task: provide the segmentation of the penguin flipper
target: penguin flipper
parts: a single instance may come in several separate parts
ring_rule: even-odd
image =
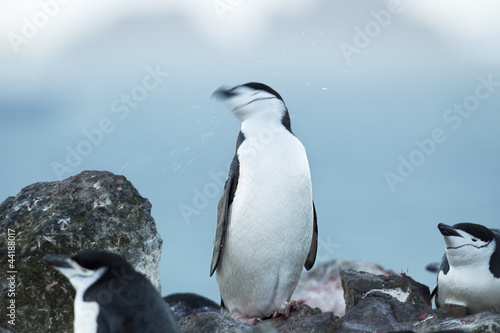
[[[304,266],[306,270],[310,270],[313,266],[315,262],[317,253],[318,241],[318,235],[317,216],[315,206],[313,201],[313,232],[311,245],[310,250],[306,259]]]
[[[490,271],[491,271],[495,278],[500,278],[500,264],[499,266],[500,260],[500,230],[498,229],[491,229],[495,236],[496,246],[496,248],[490,259]]]
[[[426,270],[432,273],[439,274],[441,263],[438,263],[434,262],[436,263],[431,263],[426,266]]]
[[[224,243],[229,217],[230,206],[232,203],[235,191],[237,186],[239,175],[239,162],[238,157],[236,154],[231,164],[223,192],[218,203],[216,232],[214,240],[211,265],[210,272],[210,276],[212,276],[217,267]]]
[[[441,271],[446,275],[448,272],[450,268],[449,263],[446,254],[446,252],[443,256],[439,271],[438,271],[438,275],[440,270]]]
[[[438,285],[436,285],[433,289],[430,295],[431,301],[431,305],[433,300],[436,307],[437,308],[438,308],[442,305],[438,303]]]
[[[433,297],[437,296],[437,288],[438,290],[437,284],[433,289],[430,295],[431,297],[431,301]]]
[[[444,253],[439,270],[438,270],[437,274],[441,274],[439,273],[442,272],[446,275],[449,271],[450,268],[446,253]],[[438,282],[434,288],[433,289],[430,295],[431,297],[431,303],[433,299],[434,301],[436,308],[438,308],[442,305],[438,303],[438,287],[439,279],[438,277]]]

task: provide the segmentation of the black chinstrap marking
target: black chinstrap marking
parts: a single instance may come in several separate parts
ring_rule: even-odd
[[[456,247],[446,247],[446,249],[457,249],[467,246],[471,246],[477,249],[483,248],[488,246],[491,243],[489,242],[484,245],[482,246],[476,246],[472,244],[466,244]]]

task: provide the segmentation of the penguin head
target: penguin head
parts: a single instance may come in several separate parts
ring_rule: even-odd
[[[478,224],[468,223],[461,223],[451,226],[441,223],[437,226],[444,237],[446,248],[446,255],[450,265],[457,266],[489,262],[491,256],[495,250],[496,245],[493,232],[488,228]]]
[[[272,117],[274,114],[274,117],[280,120],[284,117],[288,117],[288,113],[282,97],[273,89],[262,83],[251,82],[227,89],[222,87],[216,90],[212,96],[224,100],[228,106],[232,109],[234,114],[242,123],[246,120],[258,114],[266,114]]]
[[[119,269],[120,267],[129,266],[129,264],[120,256],[112,253],[101,251],[87,250],[79,253],[72,257],[68,257],[51,254],[44,256],[44,261],[51,265],[65,276],[66,276],[76,290],[85,290],[94,283],[110,269]]]

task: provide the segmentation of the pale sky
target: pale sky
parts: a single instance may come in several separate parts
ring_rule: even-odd
[[[28,44],[19,44],[18,50],[26,50],[25,57],[57,53],[71,41],[98,33],[107,27],[111,26],[126,18],[156,15],[171,16],[178,16],[190,22],[191,27],[209,43],[221,47],[231,47],[249,45],[274,22],[296,17],[303,17],[314,11],[322,0],[297,0],[293,1],[279,0],[272,1],[258,0],[249,1],[241,0],[217,0],[213,1],[191,0],[164,1],[158,0],[136,1],[127,1],[111,0],[107,1],[91,0],[84,1],[68,0],[9,1],[3,0],[0,6],[0,35],[5,37],[0,39],[0,54],[13,52],[16,47],[12,45],[17,36],[27,37]],[[448,42],[461,44],[466,43],[483,44],[495,40],[500,40],[500,2],[493,0],[479,0],[475,1],[461,0],[419,0],[393,0],[386,2],[400,7],[424,27],[433,29]],[[35,25],[34,37],[24,35],[32,32],[29,28],[30,23]],[[498,48],[500,43],[496,43],[490,48]]]

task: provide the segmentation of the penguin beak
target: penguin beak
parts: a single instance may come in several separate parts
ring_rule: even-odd
[[[224,100],[232,97],[236,95],[238,95],[234,92],[234,88],[228,89],[221,87],[220,88],[214,91],[211,96],[215,99],[220,98]]]
[[[62,268],[74,268],[70,265],[69,261],[70,259],[66,257],[61,256],[52,254],[49,254],[44,256],[43,260],[49,264],[55,267]]]
[[[462,237],[454,228],[445,224],[439,222],[438,227],[443,236],[453,236]]]

